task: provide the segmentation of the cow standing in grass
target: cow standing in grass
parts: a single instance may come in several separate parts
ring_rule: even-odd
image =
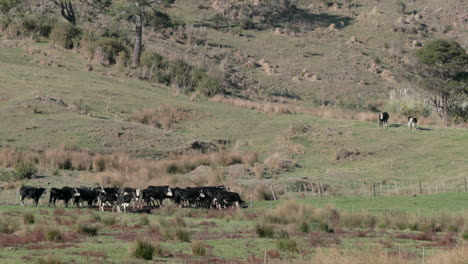
[[[24,199],[26,198],[35,200],[34,201],[34,203],[37,208],[39,200],[41,198],[42,194],[44,194],[46,193],[46,189],[44,188],[38,188],[27,186],[22,186],[20,189],[21,202],[21,206],[24,206]]]
[[[408,119],[408,128],[411,130],[417,130],[416,124],[417,126],[417,118],[413,116],[409,116]]]
[[[389,114],[386,112],[384,112],[379,114],[378,123],[379,121],[379,127],[383,127],[384,125],[387,126],[387,123],[389,118]]]

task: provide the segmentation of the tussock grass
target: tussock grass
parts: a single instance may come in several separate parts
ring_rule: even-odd
[[[46,228],[43,232],[45,237],[47,241],[51,241],[56,242],[61,241],[63,240],[63,236],[61,231],[59,229],[53,228]]]
[[[83,223],[79,223],[77,227],[77,232],[81,234],[93,236],[98,236],[99,226],[95,225],[87,224],[89,223],[85,223],[81,222]]]
[[[202,153],[194,150],[184,154],[174,154],[165,159],[159,160],[152,160],[132,158],[129,154],[124,153],[102,154],[97,154],[92,152],[72,149],[62,146],[61,148],[42,151],[33,151],[25,152],[14,149],[0,149],[0,165],[6,167],[10,167],[21,162],[27,162],[46,169],[54,170],[56,169],[100,172],[100,174],[93,174],[91,181],[106,185],[115,185],[130,184],[138,186],[144,186],[148,185],[148,180],[157,180],[158,184],[170,184],[173,179],[172,175],[187,173],[201,165],[208,165],[214,167],[246,163],[247,165],[255,163],[258,159],[256,152],[227,152],[223,151],[208,153]],[[211,183],[221,183],[224,179],[212,174],[212,179],[207,180]]]
[[[208,246],[206,243],[196,240],[198,241],[193,241],[190,246],[192,251],[192,254],[196,256],[205,256],[207,253]]]
[[[296,241],[288,238],[283,238],[276,240],[276,246],[278,250],[293,253],[299,253],[299,251],[298,246]]]
[[[148,241],[144,241],[139,239],[137,239],[134,243],[131,249],[131,255],[136,258],[141,259],[148,260],[152,260],[156,248],[154,244]]]
[[[255,230],[258,236],[261,237],[273,238],[274,234],[275,227],[271,225],[261,223],[257,223],[255,227]]]
[[[162,105],[157,108],[152,108],[144,109],[140,111],[134,113],[128,117],[128,121],[141,123],[153,127],[162,128],[168,130],[173,128],[174,124],[187,120],[193,120],[196,116],[186,110],[176,107],[169,105]]]
[[[35,222],[35,217],[33,213],[31,212],[26,212],[22,214],[23,222],[25,224],[34,224]]]

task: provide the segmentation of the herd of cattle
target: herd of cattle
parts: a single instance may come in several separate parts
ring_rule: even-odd
[[[75,187],[50,188],[49,208],[52,204],[55,208],[56,200],[63,201],[67,208],[70,201],[77,207],[84,206],[85,201],[88,207],[98,207],[100,211],[104,211],[106,207],[111,209],[111,211],[126,212],[129,205],[135,210],[140,210],[163,206],[164,199],[169,199],[180,207],[207,208],[214,208],[221,209],[234,206],[243,208],[245,203],[241,198],[239,194],[231,191],[228,187],[222,186],[206,186],[202,187],[172,188],[168,186],[149,186],[145,189],[125,187],[111,187],[107,188],[99,187],[90,188],[84,187]],[[38,206],[39,200],[43,194],[47,192],[45,188],[39,188],[28,186],[23,186],[20,188],[21,206],[24,206],[24,199],[33,199],[35,206]]]
[[[388,113],[386,112],[384,112],[379,114],[378,123],[379,123],[379,127],[387,126],[389,117],[390,117]],[[417,118],[413,116],[409,116],[408,119],[408,128],[411,130],[416,130],[417,120]]]

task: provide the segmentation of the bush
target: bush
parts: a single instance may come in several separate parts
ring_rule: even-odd
[[[97,46],[101,46],[103,54],[105,59],[109,61],[110,64],[115,64],[118,57],[120,56],[122,57],[124,61],[128,60],[129,48],[127,47],[125,42],[118,38],[112,37],[101,37],[97,42]]]
[[[144,215],[142,216],[141,216],[139,220],[139,224],[143,226],[146,226],[150,224],[150,220],[149,220],[148,216]]]
[[[274,227],[271,225],[261,224],[257,224],[255,230],[258,236],[261,237],[273,238],[274,234]]]
[[[468,230],[465,230],[462,234],[462,238],[467,241],[468,241]]]
[[[47,241],[53,241],[55,242],[63,240],[63,237],[61,231],[57,229],[53,228],[49,229],[46,229],[44,232],[44,237],[45,237]]]
[[[31,164],[26,163],[22,162],[18,162],[14,167],[16,172],[16,177],[19,179],[31,179],[33,175],[37,173],[37,169]]]
[[[84,223],[80,223],[77,227],[77,231],[78,233],[88,235],[95,236],[98,234],[99,228],[97,225],[91,225]]]
[[[153,259],[153,255],[155,251],[156,247],[150,242],[144,241],[138,239],[135,243],[133,248],[132,249],[132,256],[136,258],[148,260],[152,260]]]
[[[195,241],[191,243],[191,247],[193,255],[199,256],[203,256],[206,255],[207,251],[208,245],[200,241]]]
[[[5,14],[9,12],[9,10],[16,6],[23,1],[21,0],[0,0],[0,14]]]
[[[170,16],[166,13],[156,10],[155,9],[151,15],[146,16],[146,22],[148,26],[153,28],[153,30],[158,31],[159,31],[166,28],[173,27],[174,25],[172,21]]]
[[[254,29],[255,29],[256,25],[251,19],[246,19],[248,18],[244,19],[240,21],[240,25],[241,29],[245,30]]]
[[[35,218],[33,213],[29,212],[25,212],[25,214],[24,212],[22,216],[23,220],[23,223],[26,224],[34,224],[35,222]]]
[[[76,40],[80,38],[80,30],[76,27],[69,23],[56,23],[52,30],[50,34],[50,38],[52,42],[60,47],[68,49],[77,48],[76,45]]]
[[[278,249],[278,250],[293,253],[299,253],[297,242],[294,240],[288,238],[286,239],[279,239],[276,241],[276,245]]]
[[[176,229],[175,232],[175,236],[179,241],[186,242],[190,242],[190,233],[187,231],[183,229]]]

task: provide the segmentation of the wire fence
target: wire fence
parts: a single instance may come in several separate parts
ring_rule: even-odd
[[[300,195],[304,197],[349,197],[366,196],[370,197],[385,196],[403,196],[428,195],[459,192],[468,192],[468,179],[466,177],[457,179],[426,181],[413,181],[409,182],[396,181],[360,182],[356,181],[351,184],[335,184],[319,181],[298,180],[293,182],[275,185],[270,185],[266,191],[271,192],[273,199],[278,200],[284,197]],[[16,205],[20,204],[21,196],[20,198],[19,189],[0,190],[0,205]],[[40,198],[40,204],[44,202],[48,197],[45,195]],[[26,198],[25,204],[32,204],[32,200]]]

